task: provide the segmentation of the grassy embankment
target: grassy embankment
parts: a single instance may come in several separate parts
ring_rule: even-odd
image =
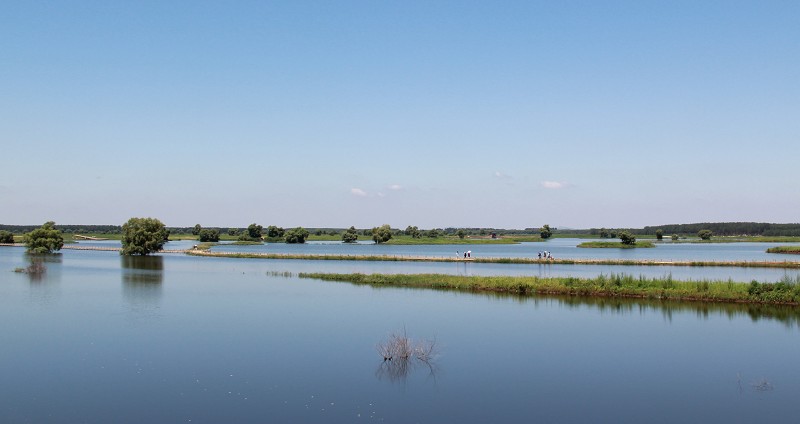
[[[576,246],[582,248],[619,248],[623,249],[642,248],[651,248],[656,247],[654,243],[647,241],[638,241],[634,244],[630,245],[619,242],[611,242],[598,241],[594,242],[584,242]]]
[[[796,246],[782,246],[774,247],[767,249],[766,253],[770,253],[793,254],[800,254],[800,245]]]
[[[676,281],[669,276],[661,278],[648,278],[622,274],[601,275],[593,278],[553,277],[549,278],[500,276],[464,276],[433,274],[369,274],[300,273],[298,277],[383,287],[403,287],[480,292],[494,292],[526,296],[539,294],[602,297],[618,297],[669,300],[716,302],[800,305],[800,278],[787,277],[776,283],[743,283],[728,281]]]

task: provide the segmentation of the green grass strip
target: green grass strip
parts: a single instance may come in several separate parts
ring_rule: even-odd
[[[670,277],[656,278],[636,277],[625,274],[602,275],[592,278],[516,276],[463,276],[436,274],[369,274],[300,273],[298,277],[376,286],[423,288],[478,292],[497,292],[525,296],[541,294],[598,297],[616,297],[687,301],[800,305],[800,278],[788,278],[778,283],[738,283],[730,280],[724,281],[684,281],[674,280]]]

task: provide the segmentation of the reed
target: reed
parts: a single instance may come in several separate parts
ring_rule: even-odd
[[[299,273],[299,277],[377,286],[409,287],[479,292],[496,292],[526,296],[542,294],[599,297],[614,297],[690,301],[800,305],[800,284],[770,283],[761,283],[754,281],[750,283],[736,282],[729,280],[675,280],[668,276],[658,278],[638,277],[628,274],[612,274],[589,278],[562,277],[476,276],[465,276],[434,274],[368,274]]]

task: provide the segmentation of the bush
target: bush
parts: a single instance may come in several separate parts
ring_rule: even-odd
[[[636,240],[635,236],[626,231],[621,231],[618,235],[621,240],[622,244],[629,245],[631,245],[635,244]]]
[[[710,239],[712,236],[712,231],[707,229],[703,229],[703,230],[698,231],[698,236],[703,240],[710,240]]]
[[[305,242],[309,235],[309,232],[305,229],[301,227],[296,227],[298,228],[291,229],[285,232],[285,242],[291,244],[301,244]]]

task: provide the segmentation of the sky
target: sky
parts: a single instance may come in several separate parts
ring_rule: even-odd
[[[530,228],[546,224],[561,228],[627,228],[676,223],[744,221],[800,223],[800,2],[794,1],[362,1],[101,1],[2,1],[0,11],[0,224],[121,224],[133,217],[156,217],[169,226],[243,227],[253,223],[291,227],[459,227]]]

